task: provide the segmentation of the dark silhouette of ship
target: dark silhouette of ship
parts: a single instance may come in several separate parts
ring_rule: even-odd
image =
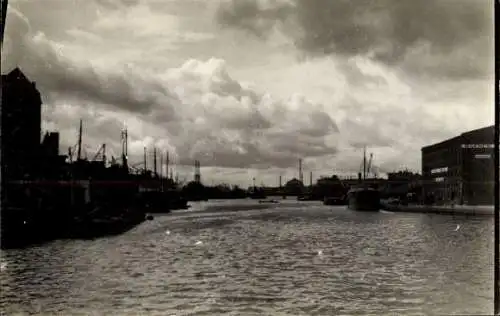
[[[2,77],[1,84],[2,93],[1,138],[1,168],[2,174],[1,191],[1,248],[20,247],[57,238],[92,238],[125,232],[144,221],[147,212],[167,212],[173,209],[187,207],[187,203],[182,197],[170,178],[166,179],[156,173],[156,154],[155,158],[155,173],[150,173],[145,167],[142,173],[134,174],[127,158],[127,131],[122,131],[122,161],[119,165],[113,156],[110,163],[106,156],[106,147],[104,143],[91,160],[82,157],[82,133],[83,124],[80,120],[78,143],[68,149],[68,155],[60,155],[59,150],[59,132],[47,132],[40,144],[41,126],[41,96],[34,82],[29,80],[18,67]]]
[[[363,153],[363,174],[360,173],[358,174],[359,184],[350,188],[350,189],[347,193],[347,205],[349,209],[359,211],[372,211],[376,212],[380,210],[381,206],[380,201],[380,194],[378,190],[369,186],[365,181],[366,179],[366,171],[367,167],[366,160],[366,147]],[[371,162],[371,156],[370,158],[370,164]]]
[[[267,198],[267,196],[264,190],[265,189],[255,187],[249,192],[248,197],[252,199],[257,199],[262,200]]]

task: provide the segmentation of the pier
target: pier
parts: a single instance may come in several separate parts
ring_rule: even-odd
[[[387,203],[382,202],[382,210],[393,212],[417,213],[436,214],[458,215],[471,216],[494,216],[494,206],[489,206],[479,205],[475,206],[471,205],[406,205],[391,205]]]

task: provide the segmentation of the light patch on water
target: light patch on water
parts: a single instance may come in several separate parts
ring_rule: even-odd
[[[166,235],[170,235],[171,232],[168,230],[165,232]]]
[[[456,231],[458,231],[460,229],[460,225],[458,223],[455,230]]]
[[[7,265],[7,262],[1,262],[0,265],[0,271],[4,271],[7,267],[8,263]]]
[[[318,252],[318,256],[322,256],[323,255],[323,251],[322,250],[318,250],[317,254]]]
[[[361,276],[360,280],[363,281],[365,280],[365,277],[367,273],[362,273]]]
[[[201,245],[204,243],[202,241],[198,241],[194,244],[197,245]]]

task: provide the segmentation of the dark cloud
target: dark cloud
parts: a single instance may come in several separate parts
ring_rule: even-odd
[[[276,22],[284,22],[293,12],[290,6],[277,2],[269,2],[267,7],[264,8],[261,3],[251,0],[239,0],[224,3],[216,12],[216,17],[221,26],[237,27],[238,28],[250,31],[257,36],[265,36],[269,30],[273,27]]]
[[[234,0],[222,4],[216,17],[219,24],[249,31],[260,36],[271,30],[275,24],[290,18],[294,19],[296,26],[294,30],[286,33],[292,35],[297,47],[309,56],[322,56],[332,54],[348,56],[367,55],[378,61],[395,66],[408,66],[406,70],[422,72],[421,65],[425,72],[447,77],[477,77],[491,74],[493,70],[493,11],[491,1],[481,0],[375,0],[335,0],[296,0],[291,2],[274,2],[273,6],[265,7],[258,1],[249,1]],[[431,62],[434,58],[442,62]],[[424,52],[421,47],[428,47]],[[462,54],[455,53],[465,50]]]
[[[142,2],[139,0],[95,0],[96,3],[104,7],[112,9],[119,9],[119,8],[132,6],[140,4]]]
[[[162,106],[163,110],[163,118],[167,121],[174,119],[174,112],[170,104],[180,101],[174,99],[166,87],[158,80],[150,76],[142,76],[140,72],[125,68],[119,69],[96,69],[89,63],[81,62],[77,63],[62,54],[57,44],[49,39],[42,33],[32,34],[28,20],[18,12],[14,10],[9,13],[9,23],[6,30],[6,45],[2,53],[2,73],[8,72],[15,67],[20,67],[32,80],[36,81],[42,91],[59,93],[69,96],[75,96],[81,99],[94,102],[140,114],[149,114],[154,107]]]

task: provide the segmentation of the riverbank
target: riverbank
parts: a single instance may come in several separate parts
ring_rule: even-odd
[[[427,205],[391,205],[386,203],[382,203],[382,209],[388,211],[395,212],[418,213],[441,214],[455,215],[476,216],[494,216],[494,206],[485,206],[463,205],[445,205],[441,206]]]

